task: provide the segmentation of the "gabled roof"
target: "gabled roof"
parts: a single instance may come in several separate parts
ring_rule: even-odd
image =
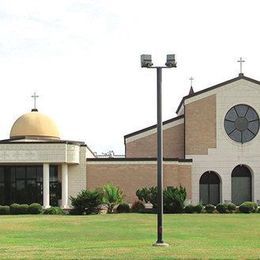
[[[201,94],[215,89],[223,86],[234,82],[243,79],[260,85],[260,81],[244,76],[243,72],[242,74],[241,72],[238,77],[234,78],[218,84],[202,90],[188,95],[183,97],[176,111],[177,115],[180,110],[186,99],[196,96]]]
[[[148,131],[157,127],[157,124],[150,126],[146,128],[133,132],[124,136],[124,139],[128,138],[132,136],[134,136],[141,133]],[[178,120],[184,118],[184,115],[181,115],[170,119],[163,122],[163,125],[166,125],[173,122]]]

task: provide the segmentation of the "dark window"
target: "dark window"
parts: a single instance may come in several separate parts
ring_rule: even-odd
[[[241,204],[245,201],[251,201],[252,199],[252,178],[250,170],[244,165],[239,165],[234,168],[231,175],[232,179],[231,191],[232,193],[232,202],[237,205]]]
[[[30,204],[35,202],[42,204],[43,200],[43,167],[40,165],[33,166],[0,166],[0,205],[9,205],[13,203],[17,203],[21,204],[23,203]],[[61,196],[61,186],[58,180],[58,166],[52,165],[50,168],[50,204],[56,207]]]
[[[253,139],[257,134],[259,130],[259,119],[258,115],[255,110],[251,107],[247,105],[241,104],[240,104],[231,108],[227,113],[225,117],[224,123],[224,127],[226,132],[231,139],[238,142],[243,143],[247,142]]]
[[[217,205],[220,201],[220,180],[218,176],[215,172],[212,172],[208,171],[203,174],[200,179],[200,200],[204,205],[209,204]]]
[[[58,206],[58,201],[61,197],[61,184],[58,180],[58,166],[56,165],[51,165],[50,168],[50,175],[49,179],[50,183],[50,204],[53,206]]]

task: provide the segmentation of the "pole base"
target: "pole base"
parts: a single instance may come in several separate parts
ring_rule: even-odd
[[[163,242],[161,243],[157,242],[152,245],[154,246],[163,247],[167,247],[170,245],[167,243]]]

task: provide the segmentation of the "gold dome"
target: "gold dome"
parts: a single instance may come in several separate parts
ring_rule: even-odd
[[[59,135],[59,131],[55,123],[52,119],[45,115],[33,109],[32,112],[27,113],[18,118],[13,125],[11,129],[10,136],[10,138],[29,137],[35,138],[54,139],[60,139]]]

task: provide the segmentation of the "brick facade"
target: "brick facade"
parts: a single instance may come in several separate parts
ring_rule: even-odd
[[[184,123],[182,123],[163,130],[163,143],[164,157],[167,158],[180,158],[180,159],[184,158]],[[126,158],[155,158],[157,155],[157,134],[155,129],[154,133],[144,136],[133,141],[128,142],[125,144],[126,152]]]
[[[216,95],[212,95],[207,97],[206,97],[185,105],[185,151],[186,155],[194,155],[192,154],[201,155],[207,155],[209,148],[216,148]]]
[[[140,188],[145,187],[156,186],[156,161],[134,161],[130,162],[125,160],[124,161],[116,162],[88,161],[86,166],[87,178],[87,188],[92,189],[103,186],[104,184],[111,183],[120,187],[123,191],[125,195],[125,200],[129,203],[133,203],[137,198],[135,194],[136,190]],[[164,186],[179,186],[181,185],[186,188],[187,192],[187,198],[191,200],[191,163],[165,162],[164,165]]]

